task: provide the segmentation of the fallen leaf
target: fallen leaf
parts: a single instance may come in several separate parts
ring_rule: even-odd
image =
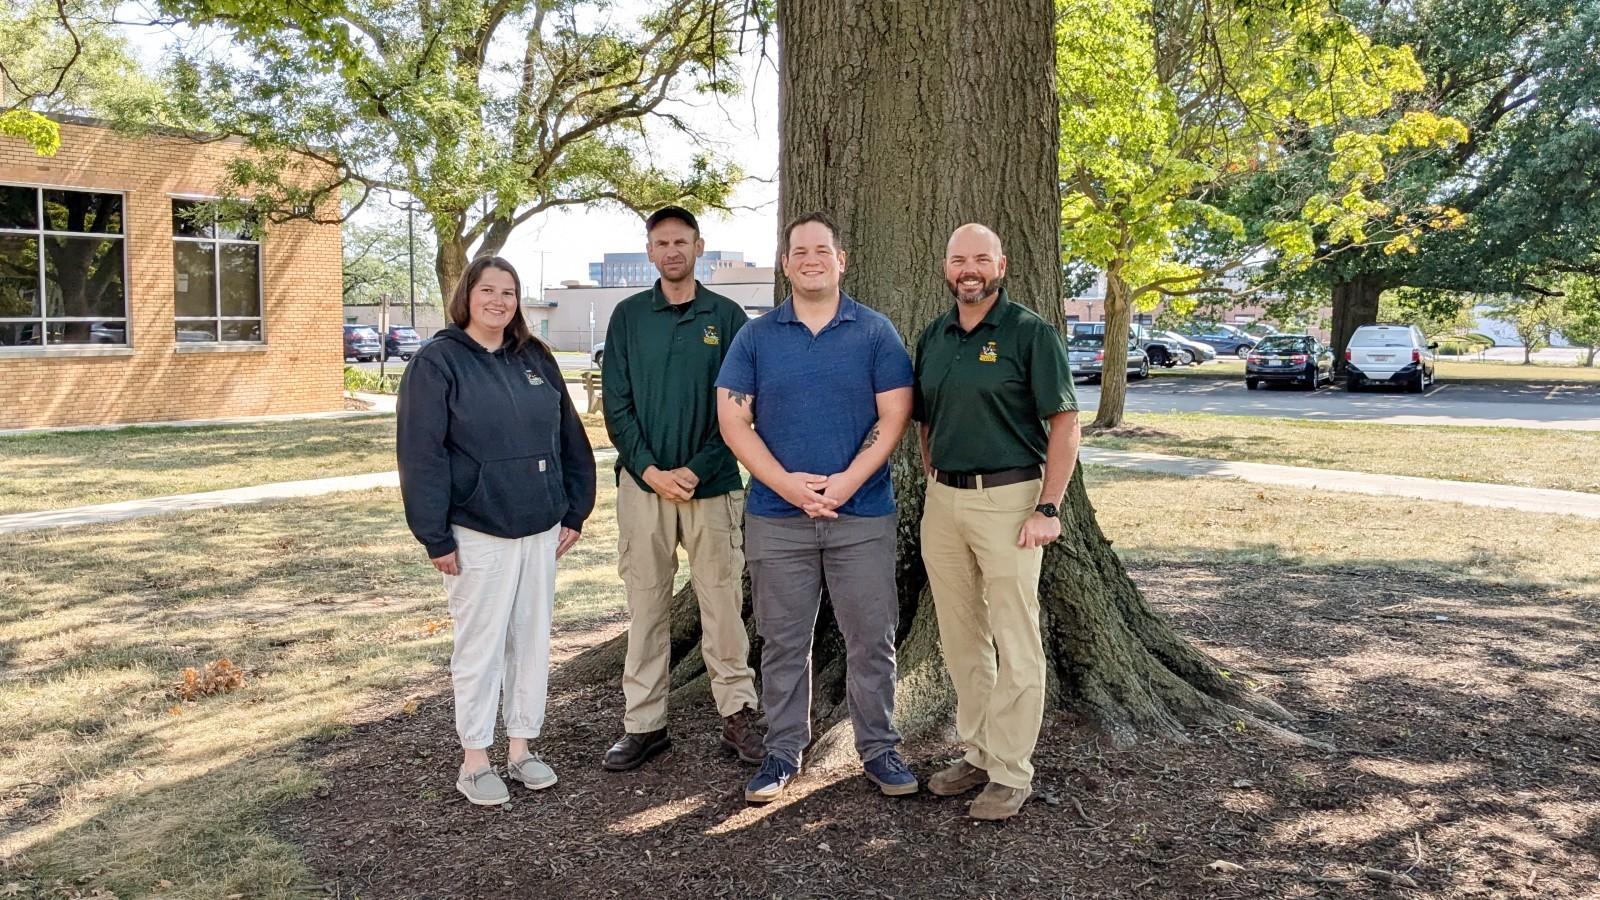
[[[175,704],[167,709],[167,714],[171,716],[178,716],[183,714],[183,709],[181,705]]]
[[[401,708],[402,713],[408,716],[414,716],[418,712],[419,704],[418,700],[413,699],[405,702]]]
[[[1244,866],[1235,863],[1219,859],[1207,864],[1206,868],[1216,871],[1223,872],[1229,872],[1244,871]]]

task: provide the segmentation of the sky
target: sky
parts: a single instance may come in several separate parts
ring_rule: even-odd
[[[734,98],[673,100],[666,110],[686,120],[715,151],[736,163],[750,178],[734,192],[729,213],[709,212],[699,218],[707,251],[735,251],[759,266],[771,265],[775,257],[777,224],[778,104],[775,47],[768,47],[769,59],[763,60],[758,46],[753,46],[739,59],[744,92]],[[605,252],[636,252],[644,250],[643,222],[631,211],[602,207],[560,209],[536,217],[518,228],[501,254],[516,266],[525,284],[555,286],[566,280],[588,280],[588,263],[599,261]],[[124,30],[144,65],[153,71],[176,41],[195,39],[193,34],[143,27],[129,27]],[[653,128],[650,152],[665,164],[686,162],[695,151],[680,137]],[[135,21],[149,14],[132,1],[119,10],[119,20]],[[419,274],[432,268],[418,261]],[[375,195],[371,203],[383,204],[382,195]]]

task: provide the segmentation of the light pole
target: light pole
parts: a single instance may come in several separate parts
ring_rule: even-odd
[[[415,311],[414,234],[414,225],[413,214],[417,209],[424,208],[413,198],[407,198],[405,203],[400,206],[407,211],[408,239],[408,304],[409,324],[414,329],[416,325]]]

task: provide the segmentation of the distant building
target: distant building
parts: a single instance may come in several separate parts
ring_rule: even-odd
[[[590,262],[589,267],[589,280],[601,287],[649,286],[657,279],[658,273],[644,252],[606,253],[601,262]],[[703,282],[710,283],[716,270],[754,268],[754,263],[745,261],[742,253],[726,251],[706,251],[696,262],[696,277]]]
[[[565,282],[561,286],[546,289],[542,324],[534,324],[534,330],[557,350],[588,352],[596,342],[604,341],[612,312],[622,300],[642,290],[644,286],[607,287]],[[707,283],[711,289],[737,302],[753,317],[773,308],[774,286],[770,268],[760,269],[750,266],[731,272],[719,272]],[[765,279],[744,281],[730,279],[734,274],[765,273]]]

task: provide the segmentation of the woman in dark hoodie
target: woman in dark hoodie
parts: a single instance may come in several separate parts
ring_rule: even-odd
[[[509,801],[509,791],[490,763],[497,709],[503,709],[508,739],[507,775],[536,790],[556,784],[556,774],[529,750],[528,743],[539,736],[545,712],[556,560],[575,544],[596,500],[594,454],[550,351],[532,335],[520,311],[521,281],[506,260],[489,256],[473,262],[462,277],[448,306],[449,325],[409,363],[399,392],[397,456],[407,524],[443,577],[455,628],[451,663],[456,725],[464,756],[455,787],[475,805],[497,805]]]

